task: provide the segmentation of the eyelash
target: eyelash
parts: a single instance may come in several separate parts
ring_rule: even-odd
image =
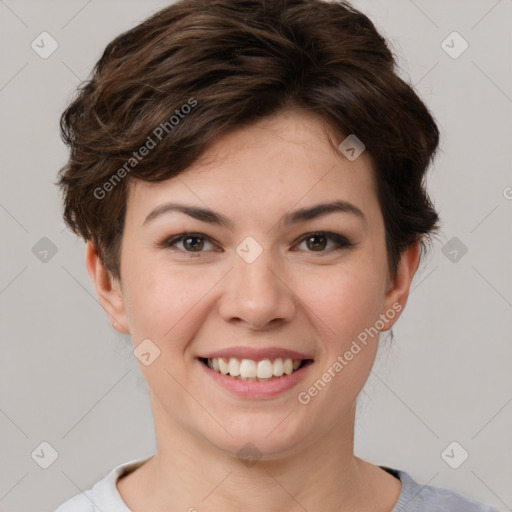
[[[298,240],[297,244],[300,244],[312,237],[324,237],[336,243],[337,247],[331,250],[313,251],[306,251],[314,254],[316,252],[321,255],[348,249],[354,247],[354,244],[345,237],[332,232],[318,231],[311,232],[304,235]],[[198,238],[213,242],[208,236],[199,233],[187,232],[170,238],[167,238],[157,244],[157,248],[171,248],[177,243],[189,238]],[[182,250],[184,252],[188,254],[200,254],[205,251],[198,252]]]

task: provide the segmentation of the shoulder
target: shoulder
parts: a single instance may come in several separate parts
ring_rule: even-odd
[[[497,508],[492,505],[477,501],[470,498],[455,491],[444,488],[427,485],[423,485],[417,482],[405,471],[382,467],[386,470],[393,472],[400,478],[402,485],[402,490],[399,499],[392,512],[500,512]]]
[[[54,512],[96,512],[97,509],[94,506],[91,496],[91,489],[82,493],[76,495],[69,499],[65,502],[60,505]]]
[[[116,486],[116,483],[119,478],[128,474],[144,464],[150,457],[144,457],[130,460],[115,467],[107,474],[105,475],[90,489],[75,495],[59,506],[54,512],[130,512],[120,495]]]

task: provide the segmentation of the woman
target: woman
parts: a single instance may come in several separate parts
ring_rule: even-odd
[[[71,149],[70,159],[60,174],[67,225],[86,240],[86,265],[101,303],[116,330],[131,336],[137,360],[149,388],[158,450],[152,457],[121,463],[91,489],[62,504],[56,512],[101,510],[110,512],[271,510],[406,512],[497,510],[452,491],[418,484],[406,471],[374,465],[353,455],[356,400],[372,369],[381,332],[389,331],[403,311],[422,251],[438,224],[438,216],[423,186],[424,175],[437,149],[440,136],[434,118],[412,89],[395,74],[393,56],[370,20],[347,3],[299,0],[285,2],[184,0],[167,7],[109,43],[94,72],[62,117],[63,136]]]

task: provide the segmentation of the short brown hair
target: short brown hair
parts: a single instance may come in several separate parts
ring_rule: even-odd
[[[424,176],[439,143],[439,130],[430,112],[411,87],[395,73],[395,58],[370,19],[345,1],[301,0],[181,0],[158,12],[130,30],[121,34],[108,44],[88,80],[81,84],[74,99],[61,116],[62,139],[70,148],[70,161],[60,170],[58,183],[64,195],[64,219],[73,232],[94,243],[104,265],[115,277],[120,279],[120,250],[130,180],[162,181],[176,176],[194,163],[218,136],[289,108],[319,114],[330,126],[339,143],[351,133],[362,141],[373,165],[385,227],[389,269],[394,274],[403,251],[417,241],[423,244],[437,227],[438,216],[425,190]],[[150,145],[150,138],[155,144],[140,158],[134,156]]]

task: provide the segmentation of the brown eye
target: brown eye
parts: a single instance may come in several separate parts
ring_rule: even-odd
[[[213,245],[211,241],[204,235],[192,233],[183,233],[181,235],[167,239],[157,245],[162,248],[178,248],[181,252],[194,253],[201,253],[205,247],[205,243]],[[180,242],[182,245],[183,249],[177,246]]]
[[[317,249],[321,250],[325,249],[326,246],[328,242],[326,237],[323,235],[312,235],[305,240],[308,247],[309,248],[316,251]]]
[[[327,253],[338,250],[350,248],[354,245],[344,237],[333,233],[318,232],[316,233],[310,233],[301,238],[300,243],[305,243],[308,250],[308,252]],[[329,241],[333,242],[335,247],[330,250],[325,250]]]
[[[189,237],[183,238],[183,244],[186,249],[189,250],[189,249],[195,252],[199,251],[203,248],[204,244],[204,239],[200,237],[192,236],[194,237]]]

